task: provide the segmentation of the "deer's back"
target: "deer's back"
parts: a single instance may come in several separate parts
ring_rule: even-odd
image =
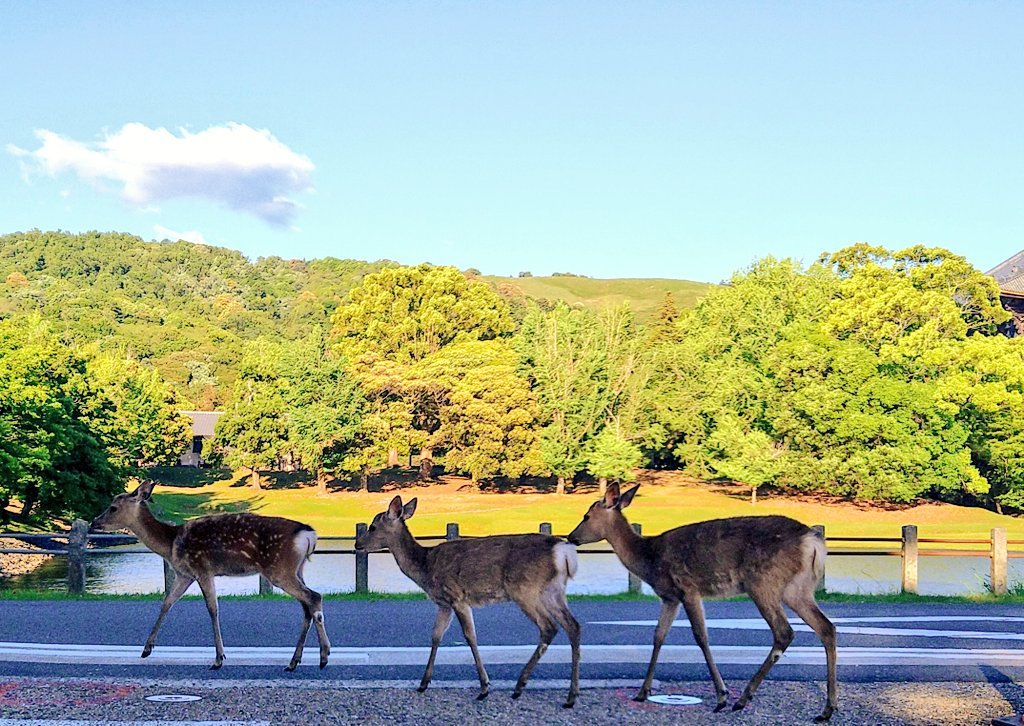
[[[428,550],[427,561],[430,589],[427,594],[434,600],[448,603],[461,602],[476,605],[519,599],[542,589],[558,577],[555,553],[555,546],[565,543],[560,538],[539,534],[500,535],[444,542]]]
[[[312,527],[290,519],[257,515],[249,513],[233,513],[201,517],[187,522],[182,527],[174,543],[172,555],[176,568],[181,562],[185,569],[195,573],[210,572],[216,575],[245,575],[257,573],[283,560],[304,560],[307,553],[298,551],[300,545],[305,549],[308,545],[308,536],[297,541],[297,534],[313,532]]]
[[[659,587],[696,590],[707,596],[728,596],[759,587],[782,587],[804,567],[805,549],[801,544],[807,535],[816,536],[811,528],[796,520],[782,516],[746,516],[706,521],[675,528],[647,541],[660,566],[654,574],[657,581],[651,583],[657,592]]]

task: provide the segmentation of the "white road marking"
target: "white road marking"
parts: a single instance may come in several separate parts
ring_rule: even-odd
[[[947,622],[1024,622],[1024,617],[1000,616],[894,616],[890,617],[843,617],[831,618],[839,633],[866,635],[977,639],[1024,641],[1024,633],[995,631],[947,630],[917,628],[861,627],[846,625],[850,623],[906,623]],[[767,622],[761,618],[734,618],[730,619],[707,619],[706,624],[708,629],[769,630]],[[656,620],[622,620],[618,621],[588,621],[588,624],[654,627],[658,624]],[[790,618],[789,622],[796,632],[814,632],[800,618]],[[673,627],[689,627],[689,622],[684,619],[673,622]]]
[[[22,643],[1,643],[0,661],[106,665],[207,665],[213,657],[213,648],[158,647],[148,659],[140,659],[137,646],[105,646],[96,648],[78,645]],[[860,647],[839,647],[839,661],[845,665],[995,665],[1024,666],[1024,650],[1001,649]],[[331,663],[362,667],[399,666],[423,666],[430,649],[425,647],[387,648],[337,648],[332,651]],[[648,663],[651,645],[590,645],[582,647],[582,660],[587,663]],[[289,648],[232,648],[227,650],[227,664],[273,666],[288,659]],[[760,664],[769,652],[769,645],[714,645],[715,660],[721,664]],[[533,652],[534,646],[480,646],[479,651],[487,664],[523,664]],[[789,647],[780,663],[784,665],[813,665],[825,663],[823,647]],[[662,647],[660,662],[703,663],[703,655],[695,645],[671,645]],[[440,665],[471,665],[473,661],[470,649],[464,646],[439,648],[436,662]],[[572,659],[569,645],[556,645],[549,648],[544,659],[546,663],[568,663]],[[310,647],[302,662],[311,666],[318,664],[318,651]]]
[[[209,680],[185,679],[152,679],[97,677],[49,677],[45,678],[17,676],[4,678],[8,683],[13,681],[29,683],[42,680],[48,683],[85,684],[108,683],[112,685],[132,685],[145,688],[204,690],[248,689],[265,688],[300,690],[378,690],[389,689],[412,690],[419,686],[419,678],[406,680],[390,679],[363,680],[357,679],[323,680],[296,680],[285,677],[278,679],[223,679]],[[639,679],[594,679],[580,678],[579,685],[581,689],[606,689],[633,688],[639,685]],[[435,680],[430,683],[430,689],[479,689],[479,682],[475,679]],[[569,685],[569,679],[548,679],[536,678],[530,680],[528,686],[529,690],[566,690]],[[492,690],[510,690],[515,686],[515,680],[490,680]],[[661,688],[661,682],[656,678],[653,683],[655,688]]]

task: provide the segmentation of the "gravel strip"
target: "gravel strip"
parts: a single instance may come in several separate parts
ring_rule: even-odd
[[[531,726],[538,724],[577,724],[581,726],[679,723],[724,725],[810,723],[825,702],[821,684],[765,681],[755,699],[743,712],[712,714],[713,690],[705,683],[666,683],[660,693],[682,693],[703,697],[705,706],[666,706],[633,703],[634,689],[584,689],[574,710],[562,709],[563,692],[529,689],[515,702],[506,691],[493,691],[485,702],[475,701],[475,689],[432,688],[422,695],[410,689],[363,690],[334,688],[328,685],[316,690],[257,687],[212,689],[171,689],[77,679],[62,681],[27,678],[0,679],[0,717],[11,719],[85,719],[101,721],[178,720],[268,721],[277,724],[357,723],[366,725],[486,723]],[[840,708],[831,723],[875,725],[904,724],[966,725],[991,723],[991,719],[1024,710],[1024,688],[1015,684],[961,683],[882,683],[840,685]],[[201,695],[203,700],[190,703],[152,703],[143,697],[168,692]]]

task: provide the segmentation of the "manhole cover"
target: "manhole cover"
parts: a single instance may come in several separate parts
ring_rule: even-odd
[[[155,695],[146,696],[145,700],[154,702],[169,703],[177,703],[190,702],[202,700],[202,696],[187,694],[159,694]]]
[[[691,705],[697,705],[703,702],[701,698],[679,694],[664,694],[660,695],[649,696],[648,700],[653,703],[664,705],[674,705],[678,706]]]

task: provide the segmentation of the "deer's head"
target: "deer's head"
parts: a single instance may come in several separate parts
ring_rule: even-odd
[[[112,501],[107,510],[94,519],[91,525],[91,529],[106,531],[122,529],[129,529],[138,522],[141,508],[146,507],[156,482],[152,480],[145,480],[131,493],[117,495]]]
[[[618,484],[613,483],[608,486],[604,497],[593,503],[579,524],[567,537],[569,542],[576,545],[589,544],[606,538],[617,521],[626,519],[620,511],[630,504],[638,489],[639,485],[621,494]]]
[[[401,497],[396,495],[392,500],[387,510],[376,515],[367,530],[355,540],[355,549],[361,551],[378,551],[389,548],[399,534],[407,526],[403,523],[414,515],[417,503],[416,497],[403,505]]]

